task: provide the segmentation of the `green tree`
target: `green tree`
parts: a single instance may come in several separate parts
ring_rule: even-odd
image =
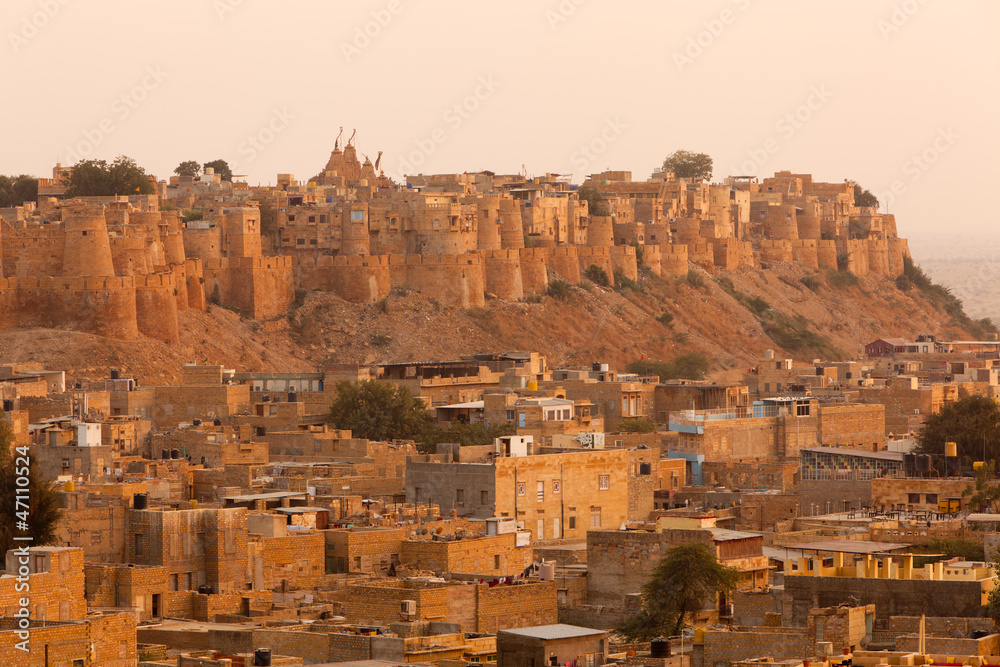
[[[37,462],[31,459],[29,448],[13,448],[14,434],[4,412],[0,409],[0,518],[0,554],[15,546],[14,536],[32,536],[31,546],[40,546],[56,543],[56,527],[62,515],[59,505],[59,497],[51,482],[42,479]],[[27,508],[17,503],[18,497],[28,500]],[[17,527],[22,519],[27,525],[27,529]],[[27,494],[18,495],[17,489],[27,489]],[[27,486],[17,483],[27,478]],[[28,465],[24,465],[27,457]]]
[[[928,416],[923,430],[918,437],[918,449],[922,453],[938,457],[943,456],[945,442],[957,442],[959,458],[967,464],[977,460],[990,461],[1000,458],[1000,410],[992,398],[980,396],[970,396],[953,403],[947,404],[937,413]]]
[[[645,419],[637,419],[625,419],[620,422],[619,427],[619,431],[623,433],[638,433],[642,434],[649,433],[653,433],[657,430],[654,423]]]
[[[374,380],[365,380],[355,384],[344,380],[337,384],[337,398],[332,404],[327,421],[339,429],[350,429],[354,437],[378,441],[390,441],[396,439],[420,439],[432,425],[433,419],[426,409],[423,401],[412,396],[408,388]]]
[[[0,175],[0,208],[7,208],[20,206],[29,201],[36,201],[38,196],[38,178],[23,174],[18,176],[8,176]]]
[[[251,200],[257,202],[260,213],[261,225],[261,234],[266,235],[271,235],[276,237],[278,233],[277,220],[277,211],[270,198],[265,195],[259,195]]]
[[[203,165],[204,169],[213,168],[216,174],[221,174],[221,180],[231,182],[233,178],[233,174],[231,168],[225,160],[220,159],[208,162]]]
[[[729,592],[735,589],[739,581],[738,571],[720,563],[710,547],[703,543],[688,543],[671,548],[657,566],[650,579],[642,588],[643,611],[634,616],[627,618],[617,630],[631,641],[647,641],[659,636],[677,636],[683,629],[686,617],[703,609],[721,592]]]
[[[854,200],[855,206],[862,207],[873,207],[877,209],[879,206],[879,200],[873,193],[866,189],[865,189],[856,183],[854,185]]]
[[[695,352],[676,356],[673,361],[669,362],[646,360],[638,360],[629,363],[626,368],[627,372],[647,376],[658,376],[661,381],[677,379],[684,379],[701,380],[710,369],[710,361],[705,355]]]
[[[473,423],[462,421],[452,421],[447,429],[435,425],[427,427],[418,437],[420,451],[427,453],[433,450],[437,444],[446,443],[456,443],[462,446],[478,446],[492,444],[497,438],[516,434],[516,427],[513,422],[507,422],[496,424]]]
[[[713,172],[713,159],[706,153],[696,153],[684,150],[677,150],[665,159],[662,166],[662,170],[673,172],[677,178],[687,178],[699,180],[710,180]]]
[[[152,194],[157,191],[148,174],[129,157],[119,156],[110,164],[103,160],[84,160],[74,166],[66,182],[67,188],[65,196],[69,198],[83,196],[106,196],[144,194]]]
[[[195,177],[200,173],[201,168],[198,162],[193,160],[181,162],[175,169],[174,173],[179,176],[184,176]]]
[[[609,216],[610,213],[604,201],[603,195],[595,188],[588,186],[582,186],[577,190],[578,198],[583,201],[587,201],[588,205],[588,212],[590,216]]]
[[[996,504],[1000,497],[1000,485],[996,482],[995,461],[991,460],[977,470],[974,483],[968,486],[962,492],[962,496],[969,496],[969,506],[979,512],[995,512]]]

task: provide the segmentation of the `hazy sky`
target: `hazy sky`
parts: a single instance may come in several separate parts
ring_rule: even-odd
[[[857,180],[890,202],[904,235],[932,234],[937,228],[971,235],[994,232],[995,207],[982,204],[999,179],[1000,3],[995,0],[749,0],[647,1],[573,0],[481,2],[442,0],[343,1],[317,0],[4,0],[0,64],[6,91],[0,147],[0,172],[48,176],[54,163],[127,154],[164,179],[180,161],[226,159],[253,184],[274,182],[279,172],[307,179],[324,167],[341,125],[371,159],[384,150],[383,167],[390,175],[481,170],[573,173],[574,181],[606,168],[630,170],[640,180],[679,147],[713,155],[716,180],[735,172],[765,176],[779,170],[813,173],[821,181]]]

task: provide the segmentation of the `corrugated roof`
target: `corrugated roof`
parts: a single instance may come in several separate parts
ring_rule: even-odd
[[[597,630],[564,624],[548,625],[517,629],[509,629],[503,630],[500,632],[546,640],[573,638],[607,634],[607,631]]]
[[[820,551],[826,552],[860,554],[874,554],[890,552],[908,548],[909,544],[875,542],[855,540],[832,540],[784,545],[788,549],[794,549],[813,552]]]
[[[754,533],[738,531],[720,528],[707,528],[712,534],[714,541],[726,541],[746,539],[758,537],[761,537],[761,535]]]
[[[812,452],[821,453],[840,454],[865,458],[870,458],[900,462],[904,462],[904,454],[901,452],[884,451],[874,452],[844,448],[821,446],[822,447],[806,448],[800,449],[800,452]]]

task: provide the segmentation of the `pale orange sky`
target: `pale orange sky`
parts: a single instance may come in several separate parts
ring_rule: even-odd
[[[996,0],[753,0],[643,1],[575,0],[483,2],[416,0],[341,3],[335,0],[5,0],[0,64],[7,94],[0,145],[0,173],[49,174],[54,163],[126,154],[163,179],[183,160],[226,159],[253,184],[274,182],[279,172],[307,179],[324,166],[340,126],[358,131],[357,146],[373,158],[383,150],[383,167],[390,175],[481,170],[573,173],[574,181],[606,168],[630,170],[641,180],[676,148],[710,153],[715,161],[715,180],[738,171],[764,176],[785,168],[834,182],[851,177],[882,196],[896,186],[890,210],[898,215],[902,235],[918,236],[955,228],[969,234],[994,232],[995,208],[981,204],[999,176],[1000,132],[996,119],[1000,101],[1000,5]]]

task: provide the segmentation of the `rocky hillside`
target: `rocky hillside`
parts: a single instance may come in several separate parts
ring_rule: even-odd
[[[969,338],[970,331],[915,287],[902,292],[893,281],[882,278],[858,278],[846,273],[818,272],[787,264],[712,274],[694,268],[687,279],[662,279],[642,271],[638,283],[610,290],[585,280],[581,287],[557,283],[549,295],[519,302],[487,301],[486,307],[466,310],[440,305],[431,294],[396,292],[378,304],[356,306],[323,292],[300,293],[298,301],[282,318],[256,323],[223,308],[181,314],[181,345],[169,345],[151,340],[119,341],[63,330],[14,330],[0,334],[0,361],[43,362],[47,367],[67,370],[72,381],[100,380],[110,368],[122,368],[147,385],[177,381],[181,365],[190,361],[218,363],[243,370],[289,371],[314,369],[325,362],[358,363],[440,360],[483,351],[536,350],[547,356],[551,365],[581,365],[600,360],[618,368],[640,358],[667,361],[687,352],[702,352],[712,361],[712,379],[736,379],[769,347],[801,360],[856,357],[865,343],[879,336],[910,336],[927,331],[948,338]]]

